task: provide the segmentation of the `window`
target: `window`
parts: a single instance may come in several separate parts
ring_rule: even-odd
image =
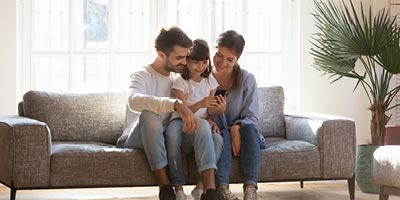
[[[391,0],[390,11],[391,11],[391,15],[392,17],[396,17],[397,26],[400,27],[400,0]],[[390,125],[399,126],[400,124],[400,106],[398,106],[388,112],[389,117],[390,115],[392,116],[389,122],[387,123]],[[400,85],[400,76],[398,73],[397,75],[393,75],[393,77],[391,81],[393,85]],[[394,99],[392,105],[400,104],[400,94],[398,93]]]
[[[178,25],[193,39],[199,37],[203,38],[209,42],[210,47],[215,46],[215,41],[219,33],[229,29],[234,29],[243,34],[246,40],[245,50],[240,60],[241,65],[255,75],[259,86],[282,85],[285,89],[287,109],[295,110],[297,85],[297,75],[298,71],[296,55],[296,5],[295,0],[283,0],[279,1],[267,0],[150,0],[146,1],[138,0],[21,0],[20,9],[21,49],[20,82],[19,95],[31,89],[64,92],[70,91],[81,92],[126,91],[129,75],[154,59],[153,39],[161,25],[165,24]]]

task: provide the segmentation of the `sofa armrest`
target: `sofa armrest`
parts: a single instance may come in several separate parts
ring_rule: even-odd
[[[46,124],[42,122],[24,117],[18,116],[0,116],[0,181],[9,186],[11,186],[17,189],[22,188],[33,188],[48,187],[49,185],[50,159],[51,149],[51,143],[50,132]]]
[[[350,178],[354,175],[355,161],[356,137],[355,126],[355,122],[351,119],[335,116],[318,114],[296,113],[287,113],[285,117],[286,135],[288,140],[300,140],[309,142],[317,146],[320,152],[321,168],[322,178]]]

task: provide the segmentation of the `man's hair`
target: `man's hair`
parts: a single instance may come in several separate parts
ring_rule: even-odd
[[[201,39],[197,39],[193,41],[193,45],[190,49],[189,55],[187,57],[188,59],[197,61],[201,61],[208,60],[209,64],[205,71],[200,75],[205,78],[206,78],[210,75],[212,67],[211,68],[210,51],[208,44],[205,40]],[[189,71],[187,66],[185,66],[182,71],[181,75],[185,80],[189,80],[190,79],[189,75]]]
[[[165,28],[161,28],[159,35],[156,37],[155,42],[155,47],[157,51],[161,51],[165,53],[166,55],[170,55],[168,54],[173,51],[174,46],[178,45],[179,46],[183,47],[188,48],[192,46],[192,41],[179,27],[173,26],[171,27]]]

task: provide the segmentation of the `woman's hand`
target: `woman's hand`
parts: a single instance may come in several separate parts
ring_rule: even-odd
[[[220,130],[216,123],[215,123],[214,119],[209,117],[208,119],[207,117],[207,120],[209,123],[211,127],[212,132],[215,133],[220,134]]]
[[[217,95],[219,96],[216,96],[217,101],[217,105],[216,105],[215,109],[222,113],[225,112],[226,106],[226,97],[221,95]]]
[[[240,126],[238,125],[233,125],[230,129],[231,142],[232,148],[232,152],[235,157],[241,156],[240,155],[241,142],[240,133]]]

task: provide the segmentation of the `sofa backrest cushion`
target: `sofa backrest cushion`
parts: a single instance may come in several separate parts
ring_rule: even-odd
[[[260,118],[258,127],[259,131],[263,134],[264,137],[286,137],[285,131],[284,116],[284,92],[282,87],[278,86],[273,87],[262,87],[258,88],[259,101],[260,111]]]
[[[114,144],[123,131],[123,126],[125,113],[126,99],[126,93],[99,93],[87,94],[57,93],[37,91],[28,91],[23,97],[23,112],[24,116],[44,122],[49,126],[51,133],[52,141],[88,141],[101,142],[110,144]]]

